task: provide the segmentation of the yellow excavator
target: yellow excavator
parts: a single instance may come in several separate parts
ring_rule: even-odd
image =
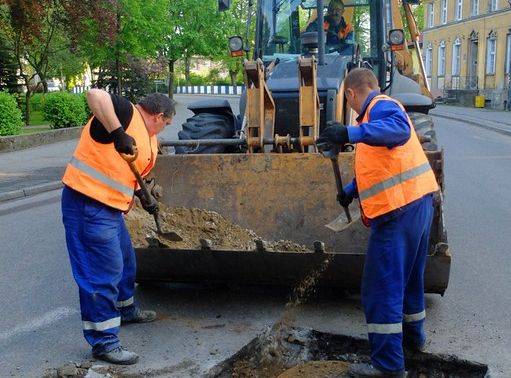
[[[352,67],[368,67],[375,72],[383,92],[400,101],[405,107],[413,122],[440,185],[443,191],[443,151],[438,148],[432,120],[428,113],[434,106],[426,78],[421,52],[420,36],[412,11],[418,1],[375,0],[259,0],[248,11],[256,14],[254,46],[238,35],[228,39],[231,56],[247,56],[252,51],[252,58],[244,61],[245,86],[238,115],[225,99],[200,99],[188,107],[195,114],[185,122],[177,140],[161,140],[162,150],[170,151],[160,157],[153,173],[156,182],[163,190],[159,200],[172,207],[200,208],[215,211],[234,223],[252,230],[265,240],[290,240],[308,247],[310,252],[269,251],[262,242],[257,242],[253,251],[225,250],[206,242],[194,249],[169,248],[161,245],[137,249],[138,268],[137,281],[198,282],[293,286],[328,259],[329,263],[318,282],[319,286],[357,290],[360,284],[369,231],[359,220],[338,233],[324,226],[339,214],[331,162],[316,151],[315,139],[330,120],[352,125],[357,115],[345,102],[342,79]],[[435,198],[435,211],[425,278],[426,292],[443,294],[447,288],[451,261],[442,211],[443,197],[441,191]],[[349,146],[339,153],[338,163],[344,183],[353,178],[354,149]],[[343,39],[337,30],[319,33],[317,25],[327,25],[333,5],[341,8]],[[228,11],[230,0],[219,0],[219,10]]]

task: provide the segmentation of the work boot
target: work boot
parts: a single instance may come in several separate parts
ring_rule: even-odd
[[[96,359],[105,361],[113,364],[126,365],[130,365],[135,364],[138,360],[138,355],[132,352],[125,350],[121,347],[118,347],[106,353],[98,354],[93,354],[93,357]]]
[[[407,375],[405,370],[394,372],[385,372],[380,370],[376,368],[371,364],[367,363],[356,363],[350,365],[348,372],[352,377],[390,377],[405,378]]]
[[[140,308],[136,307],[132,314],[126,317],[121,316],[121,321],[123,324],[132,323],[146,323],[154,321],[156,318],[156,312],[148,310],[141,310]]]

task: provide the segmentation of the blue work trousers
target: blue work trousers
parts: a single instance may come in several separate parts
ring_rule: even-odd
[[[136,310],[133,298],[136,268],[136,263],[134,251],[121,211],[109,207],[66,186],[62,193],[62,207],[63,221],[66,233],[66,239],[73,275],[79,289],[79,294],[83,331],[86,340],[92,347],[93,354],[100,354],[108,352],[119,346],[118,333],[122,318],[129,317]]]
[[[382,222],[372,222],[368,249],[365,262],[362,284],[362,302],[368,327],[369,340],[371,347],[371,356],[373,365],[382,371],[393,372],[404,369],[403,340],[420,346],[425,342],[424,326],[425,314],[424,289],[424,273],[428,249],[429,237],[433,214],[432,195],[427,195],[422,198],[397,211]]]

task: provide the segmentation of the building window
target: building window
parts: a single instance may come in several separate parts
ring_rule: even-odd
[[[454,42],[453,46],[452,55],[452,76],[459,76],[460,74],[461,51],[461,42],[459,38],[457,38]]]
[[[432,66],[433,52],[433,48],[431,43],[430,42],[426,50],[425,61],[425,66],[427,78],[432,76]]]
[[[498,0],[490,0],[489,3],[489,11],[492,12],[498,10]]]
[[[445,76],[445,43],[443,40],[440,44],[438,51],[438,76]]]
[[[477,16],[479,13],[479,0],[471,0],[471,15],[473,16]]]
[[[441,0],[441,22],[442,24],[446,24],[447,22],[448,0]]]
[[[486,66],[486,74],[489,75],[494,75],[496,70],[496,34],[493,32],[491,32],[487,39],[487,43]]]
[[[463,16],[463,0],[456,0],[455,3],[455,19],[457,20],[461,20]]]
[[[434,4],[432,3],[428,3],[427,6],[427,13],[428,23],[428,27],[431,28],[434,26]]]
[[[506,47],[507,45],[506,60],[505,70],[506,68],[506,74],[510,75],[511,73],[511,34],[508,34],[507,36],[507,40]]]

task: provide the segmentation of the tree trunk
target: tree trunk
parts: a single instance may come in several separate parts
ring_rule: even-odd
[[[190,84],[191,81],[190,76],[190,58],[189,56],[185,56],[185,61],[184,59],[185,67],[185,80],[187,84]]]
[[[25,96],[25,110],[24,114],[25,122],[25,126],[28,126],[30,122],[30,98],[32,93],[27,84],[27,90]]]
[[[122,96],[122,88],[120,64],[119,53],[118,49],[117,48],[116,56],[115,67],[117,83],[117,94],[121,96]]]
[[[229,71],[230,81],[231,79],[231,84],[234,88],[236,91],[237,83],[236,79],[237,77],[237,72],[235,71]]]
[[[122,88],[121,75],[119,49],[118,42],[116,42],[116,59],[115,64],[116,68],[117,88],[117,94],[121,96],[122,96]],[[121,28],[120,24],[121,20],[121,16],[119,7],[118,6],[117,13],[117,22],[116,26],[117,26],[116,30],[117,36],[119,36]]]
[[[174,79],[174,65],[175,61],[173,59],[169,59],[168,62],[168,67],[169,71],[168,76],[168,94],[169,98],[173,99]]]

